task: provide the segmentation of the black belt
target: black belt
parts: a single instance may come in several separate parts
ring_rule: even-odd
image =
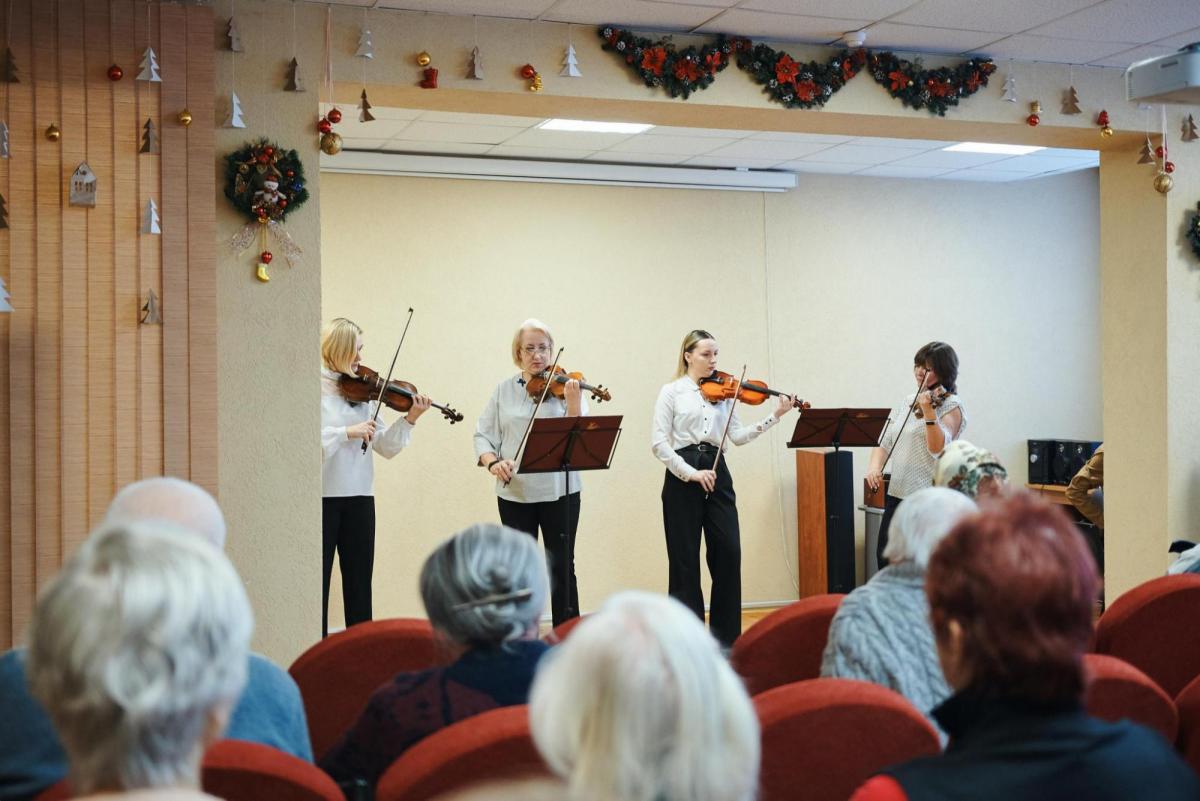
[[[687,446],[676,451],[677,454],[692,453],[715,454],[719,451],[717,446],[707,443],[700,443]]]

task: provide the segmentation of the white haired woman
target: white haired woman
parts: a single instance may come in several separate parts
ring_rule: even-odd
[[[944,487],[956,490],[977,501],[999,497],[1008,491],[1007,470],[993,453],[964,440],[958,440],[948,444],[936,461],[933,486]]]
[[[537,638],[538,622],[547,601],[545,563],[535,541],[523,533],[492,523],[480,523],[465,529],[440,545],[427,559],[421,571],[420,588],[424,606],[435,631],[458,658],[450,665],[419,672],[401,673],[375,691],[359,719],[319,763],[335,780],[344,783],[362,780],[373,786],[389,765],[416,742],[450,724],[491,709],[526,703],[537,663],[548,647]]]
[[[931,628],[924,585],[926,568],[933,550],[959,520],[976,511],[976,504],[965,494],[946,488],[933,487],[916,491],[899,505],[892,526],[892,534],[884,554],[890,564],[844,598],[832,620],[821,668],[821,676],[865,680],[896,690],[926,715],[952,692],[943,677]]]
[[[615,801],[749,801],[755,797],[760,758],[759,726],[744,685],[720,654],[718,645],[691,611],[673,598],[641,592],[625,592],[612,597],[600,611],[584,620],[542,665],[530,697],[530,722],[536,746],[551,769],[568,783],[567,798]]]
[[[574,570],[574,547],[580,511],[580,478],[577,472],[570,474],[570,487],[566,486],[562,473],[517,474],[518,449],[538,400],[528,391],[530,381],[549,369],[555,362],[553,333],[545,323],[533,318],[524,321],[515,332],[511,344],[511,359],[521,372],[499,383],[479,417],[474,438],[474,449],[478,464],[494,477],[501,524],[530,534],[536,542],[540,528],[550,569],[552,618],[555,625],[579,615],[577,579]],[[565,382],[562,399],[548,393],[537,413],[539,418],[587,415],[588,408],[577,379]]]
[[[32,692],[49,713],[68,755],[71,789],[80,798],[211,799],[199,790],[200,760],[205,748],[219,737],[245,684],[252,613],[241,582],[223,553],[192,534],[164,524],[141,523],[106,528],[89,537],[39,598],[29,633],[28,666]]]

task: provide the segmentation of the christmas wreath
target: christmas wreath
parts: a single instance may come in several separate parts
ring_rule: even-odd
[[[679,51],[667,36],[655,42],[635,35],[629,31],[606,25],[598,31],[604,43],[601,47],[623,57],[626,64],[632,67],[648,87],[663,87],[674,97],[688,98],[692,92],[707,88],[713,81],[716,75],[728,66],[733,45],[722,36],[713,43],[698,47],[691,46]]]
[[[844,50],[827,62],[810,61],[806,63],[797,62],[786,53],[775,50],[764,44],[751,46],[747,40],[734,40],[744,42],[737,59],[739,68],[750,73],[772,99],[788,108],[810,108],[822,106],[856,74],[866,62],[868,54],[862,49],[852,52]]]
[[[235,208],[252,220],[231,237],[230,246],[236,252],[240,252],[258,240],[261,247],[255,276],[264,283],[270,280],[268,268],[274,256],[268,248],[268,233],[278,242],[290,267],[302,253],[281,224],[283,219],[308,199],[302,162],[295,150],[286,150],[265,138],[246,145],[226,157],[225,194]]]
[[[1200,202],[1197,205],[1197,213],[1191,217],[1187,233],[1187,238],[1197,258],[1200,258]]]
[[[987,85],[989,76],[995,71],[996,65],[989,59],[974,58],[953,68],[941,67],[931,70],[923,69],[919,59],[912,63],[889,52],[872,53],[869,58],[871,73],[877,83],[905,105],[915,109],[924,108],[943,117],[949,107],[957,105],[960,99],[971,95]]]

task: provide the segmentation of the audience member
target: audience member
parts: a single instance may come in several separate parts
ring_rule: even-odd
[[[465,529],[440,545],[427,559],[421,571],[420,589],[425,609],[436,633],[460,656],[449,666],[399,675],[375,691],[359,719],[319,763],[335,780],[344,783],[362,779],[373,786],[388,766],[417,741],[453,723],[491,709],[526,703],[538,660],[548,648],[537,638],[538,622],[546,603],[547,581],[545,562],[535,540],[525,534],[497,524],[482,523]]]
[[[9,725],[0,726],[0,798],[25,801],[66,776],[68,761],[48,716],[28,691],[24,650],[17,648],[0,655],[0,706]],[[310,761],[312,756],[304,708],[297,686],[288,674],[264,657],[253,653],[249,654],[247,687],[234,709],[227,736],[266,744]],[[119,526],[150,521],[164,521],[183,527],[220,549],[225,546],[226,526],[221,510],[211,495],[197,485],[179,479],[159,477],[132,483],[116,495],[107,511],[104,527]]]
[[[932,713],[951,738],[945,754],[892,767],[860,788],[851,801],[895,801],[927,799],[975,801],[1048,800],[1126,801],[1133,799],[1193,801],[1200,797],[1200,779],[1156,733],[1127,721],[1107,723],[1088,716],[1081,705],[1085,682],[1081,659],[1092,635],[1092,610],[1098,582],[1095,564],[1082,537],[1063,512],[1027,494],[1017,494],[960,523],[934,552],[928,569],[926,585],[940,660],[954,695]]]
[[[959,440],[949,444],[939,457],[935,468],[934,486],[957,490],[973,500],[981,500],[1001,495],[1008,490],[1007,471],[995,455],[964,440]]]
[[[672,597],[627,591],[613,597],[597,613],[585,619],[547,659],[539,671],[530,699],[531,730],[537,747],[550,768],[568,783],[567,797],[576,801],[750,801],[755,797],[760,757],[759,726],[746,690],[696,616]]]
[[[821,668],[821,676],[864,680],[879,684],[902,694],[925,715],[951,695],[939,665],[924,587],[926,568],[932,551],[959,520],[977,510],[974,502],[964,494],[941,486],[917,490],[899,505],[892,526],[892,533],[885,552],[889,565],[844,598],[832,620]]]
[[[170,523],[145,523],[104,527],[86,541],[39,597],[29,632],[28,662],[32,693],[46,708],[68,755],[70,783],[76,798],[194,799],[211,799],[199,790],[201,755],[220,736],[246,681],[248,648],[253,626],[251,609],[237,574],[221,552]]]
[[[1100,529],[1104,529],[1103,478],[1104,450],[1102,444],[1079,471],[1073,477],[1066,491],[1066,498],[1084,517]]]

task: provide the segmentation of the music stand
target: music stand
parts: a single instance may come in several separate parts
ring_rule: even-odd
[[[609,468],[621,431],[622,415],[592,416],[539,418],[533,421],[516,473],[523,474],[563,472],[566,495],[570,495],[570,475],[572,471],[605,470]],[[564,504],[563,550],[564,556],[562,568],[566,620],[578,615],[572,604],[571,567],[573,563],[574,539],[570,531],[570,504]]]

